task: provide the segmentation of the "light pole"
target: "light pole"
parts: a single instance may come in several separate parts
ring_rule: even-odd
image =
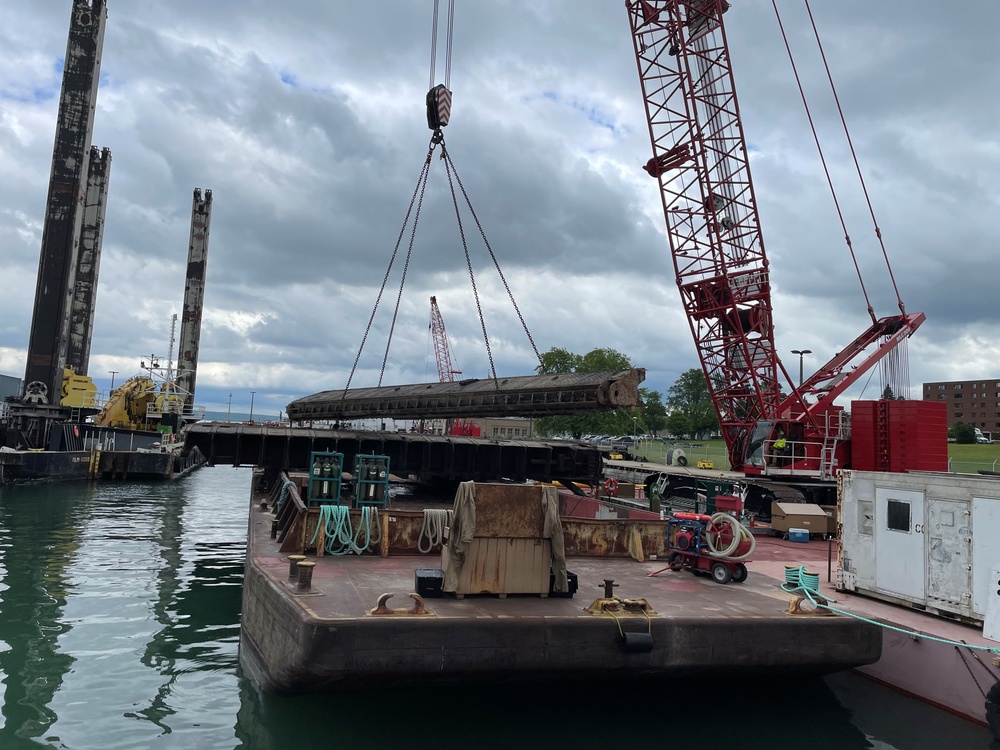
[[[799,356],[799,387],[801,388],[803,381],[803,356],[812,353],[811,350],[806,349],[802,350],[791,350],[791,353]]]
[[[114,388],[114,381],[115,375],[120,371],[108,371],[111,375],[111,380],[110,391],[113,392]]]
[[[255,391],[251,391],[251,401],[250,408],[249,421],[252,425],[253,421],[253,411]]]
[[[231,405],[233,393],[232,395],[231,391],[228,395],[227,416],[227,423],[231,421]]]
[[[632,416],[631,418],[633,422],[633,436],[634,438],[637,434],[637,418],[636,416]]]

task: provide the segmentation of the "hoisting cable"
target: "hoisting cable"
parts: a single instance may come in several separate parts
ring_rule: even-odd
[[[445,63],[446,63],[444,84],[446,88],[450,90],[450,81],[454,22],[454,10],[455,4],[454,0],[449,0],[449,5],[446,38]]]
[[[372,311],[341,399],[344,403],[372,326],[411,215],[413,220],[399,288],[381,367],[378,385],[382,384],[411,257],[434,150],[440,145],[461,240],[490,364],[490,372],[499,391],[499,383],[482,309],[480,298],[460,212],[454,183],[457,183],[534,353],[541,365],[541,357],[485,232],[445,145],[442,129],[449,122],[451,101],[450,82],[452,41],[454,22],[454,0],[449,1],[445,48],[445,85],[434,85],[435,66],[437,51],[439,0],[434,1],[430,71],[430,90],[427,97],[428,124],[432,131],[429,148]]]
[[[777,7],[776,0],[772,0],[772,4],[800,94],[828,184],[844,234],[845,240],[851,255],[868,311],[873,324],[878,322],[872,305],[870,301],[846,225],[844,218],[829,171],[807,100],[802,85],[784,27]]]
[[[433,6],[432,23],[432,32],[430,57],[429,80],[428,89],[434,88],[435,69],[437,53],[438,22],[439,4],[439,0],[434,0]]]
[[[446,88],[450,89],[450,82],[453,34],[454,24],[454,0],[449,0],[445,42],[445,75],[444,84]],[[429,89],[434,87],[435,70],[437,54],[438,23],[439,9],[439,0],[434,0],[433,9],[431,51],[430,62]]]
[[[906,311],[897,286],[881,233],[853,144],[851,136],[843,113],[821,41],[808,0],[804,0],[817,44],[842,124],[873,223],[876,236],[879,242],[901,313],[905,315]]]

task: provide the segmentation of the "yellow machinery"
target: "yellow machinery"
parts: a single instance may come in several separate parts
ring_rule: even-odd
[[[144,376],[135,376],[113,391],[101,411],[94,419],[94,423],[99,426],[135,429],[150,429],[147,419],[148,406],[157,398],[155,383],[149,378]]]
[[[77,375],[71,368],[65,368],[60,404],[62,406],[73,408],[96,408],[96,398],[97,394],[96,387],[91,379],[87,376]]]
[[[131,378],[113,391],[101,411],[94,419],[94,424],[100,426],[153,431],[158,429],[161,416],[170,413],[183,413],[184,397],[175,391],[173,383],[163,383],[158,386],[151,378],[140,375]]]

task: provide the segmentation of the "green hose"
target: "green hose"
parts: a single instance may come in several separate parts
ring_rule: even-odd
[[[819,575],[809,571],[803,566],[794,567],[786,565],[785,572],[785,581],[780,587],[788,593],[803,594],[817,607],[873,625],[918,639],[924,639],[957,647],[983,651],[995,654],[1000,654],[1000,648],[994,647],[980,646],[938,637],[888,624],[837,608],[829,606],[828,602],[835,601],[820,593]]]

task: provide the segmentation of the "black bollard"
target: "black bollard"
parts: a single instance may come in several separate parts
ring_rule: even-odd
[[[298,572],[297,563],[306,559],[306,555],[289,555],[287,559],[289,563],[288,580],[296,580],[298,577]]]
[[[316,564],[315,561],[302,560],[298,562],[297,591],[309,591],[311,588],[311,582],[314,568]]]

